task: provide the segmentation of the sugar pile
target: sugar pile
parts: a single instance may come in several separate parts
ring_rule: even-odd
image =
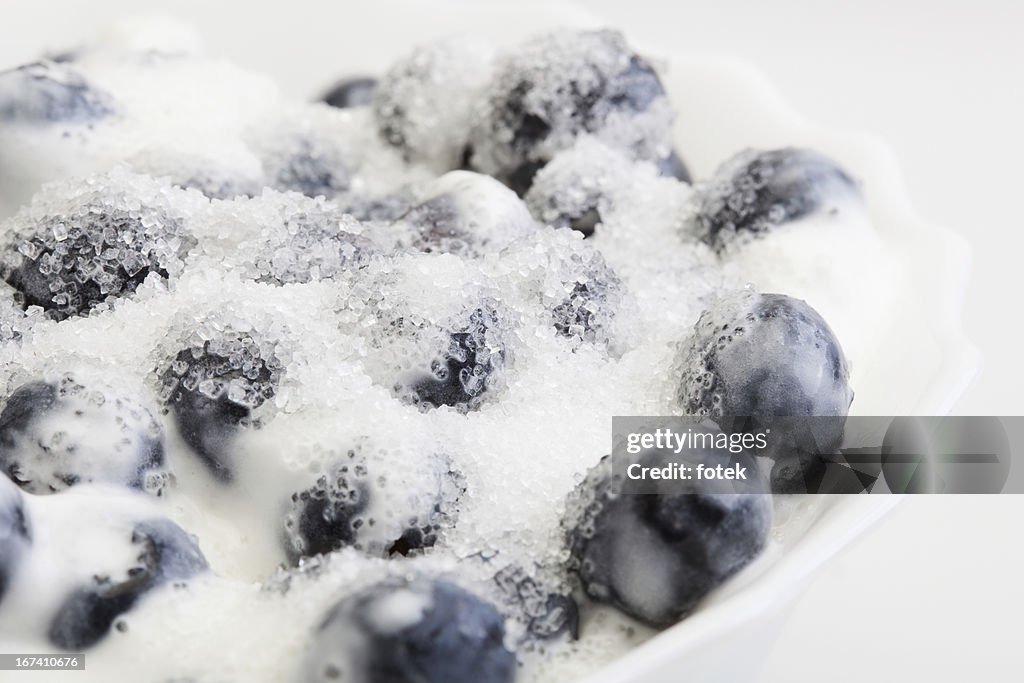
[[[691,185],[659,174],[658,162],[670,153],[671,108],[654,74],[613,32],[553,34],[506,55],[492,56],[490,47],[451,41],[418,49],[383,77],[372,106],[343,110],[282,100],[272,83],[202,54],[187,30],[124,30],[62,62],[47,61],[0,75],[0,149],[0,276],[0,389],[9,410],[18,392],[46,419],[0,420],[0,451],[25,492],[0,480],[0,542],[13,550],[0,564],[0,651],[52,651],[55,616],[83,589],[108,600],[121,589],[134,597],[90,647],[82,680],[300,681],[319,628],[332,606],[385,578],[442,577],[496,605],[519,663],[518,681],[577,680],[655,633],[611,608],[581,600],[579,638],[573,641],[576,585],[566,572],[565,501],[609,448],[610,416],[678,414],[678,356],[702,312],[719,294],[749,287],[806,297],[828,319],[855,365],[885,306],[851,301],[861,259],[882,265],[872,286],[884,292],[889,265],[854,194],[823,210],[811,208],[742,245],[719,250],[692,218],[719,185]],[[384,621],[427,610],[416,593]],[[530,188],[523,200],[493,178],[459,167],[466,166]],[[858,257],[822,265],[825,248],[854,250]],[[81,428],[65,426],[78,401],[88,405]],[[169,518],[185,534],[152,525]],[[94,463],[109,443],[111,461]]]

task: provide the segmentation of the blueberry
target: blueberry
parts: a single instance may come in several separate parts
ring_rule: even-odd
[[[130,295],[152,273],[165,280],[181,267],[184,257],[196,241],[184,232],[181,222],[154,208],[129,209],[112,206],[123,199],[112,198],[96,202],[86,200],[67,214],[50,214],[39,218],[25,211],[11,220],[13,230],[0,241],[0,276],[17,291],[17,300],[22,307],[41,306],[49,317],[58,321],[87,314],[100,304],[114,298]]]
[[[366,106],[372,103],[373,97],[378,85],[377,79],[370,77],[351,77],[340,81],[321,98],[326,104],[338,108],[346,108]]]
[[[165,481],[163,435],[159,424],[148,408],[132,397],[99,385],[85,386],[68,375],[58,382],[34,381],[22,385],[9,395],[0,416],[0,468],[26,491],[37,494],[57,492],[79,483],[102,482],[115,483],[159,494]]]
[[[682,377],[678,394],[684,413],[721,419],[742,416],[763,419],[768,427],[779,418],[797,418],[809,416],[836,417],[835,421],[820,421],[806,439],[796,432],[791,435],[796,441],[786,444],[790,454],[777,460],[772,489],[779,492],[787,490],[810,469],[824,466],[819,456],[833,452],[841,443],[844,420],[854,395],[848,383],[850,370],[838,340],[823,318],[805,302],[780,294],[743,293],[723,298],[701,316],[682,356]],[[730,429],[757,431],[760,423],[755,418]]]
[[[362,516],[369,502],[366,465],[355,458],[356,454],[353,450],[349,454],[350,462],[339,465],[330,477],[326,475],[320,477],[313,486],[300,492],[293,494],[285,522],[285,550],[291,563],[296,566],[301,559],[329,553],[338,549],[355,545],[359,528],[366,523]]]
[[[679,455],[666,451],[647,451],[634,461],[644,467],[662,467],[671,462],[685,462],[695,469],[697,465],[745,468],[746,480],[659,480],[657,492],[631,492],[626,490],[618,469],[613,473],[610,458],[606,458],[588,474],[575,494],[566,523],[571,554],[570,567],[591,599],[610,605],[643,622],[656,627],[665,627],[690,614],[707,594],[754,559],[765,547],[771,520],[772,502],[756,472],[753,459],[744,453],[730,453],[728,449],[700,448]],[[708,425],[699,428],[710,435],[722,433]]]
[[[92,123],[113,114],[113,105],[110,96],[94,88],[68,64],[50,61],[30,64],[8,71],[0,72],[0,121],[36,124],[69,123]]]
[[[493,307],[474,309],[465,323],[448,335],[448,345],[431,361],[429,374],[417,371],[399,381],[393,390],[401,400],[418,406],[423,410],[445,406],[451,406],[463,411],[475,410],[484,402],[493,383],[493,375],[503,365],[506,358],[506,348],[498,338],[502,324],[498,313]]]
[[[406,56],[396,61],[380,81],[373,95],[372,110],[379,135],[383,141],[398,151],[405,160],[425,164],[439,173],[459,167],[474,113],[478,91],[489,74],[491,51],[488,46],[462,37],[419,46]]]
[[[79,587],[66,597],[50,624],[48,636],[51,644],[66,650],[80,650],[96,644],[107,635],[115,619],[132,608],[148,591],[170,582],[180,582],[205,570],[208,565],[203,555],[192,538],[178,526],[166,519],[154,519],[137,524],[132,533],[130,542],[139,548],[138,562],[126,569],[124,577],[94,576],[90,585]]]
[[[692,198],[691,213],[687,220],[688,228],[700,239],[717,250],[721,250],[733,239],[760,235],[788,222],[797,220],[812,214],[839,211],[842,206],[851,201],[860,201],[858,188],[854,180],[833,161],[814,151],[794,148],[764,151],[746,150],[729,159],[718,168],[711,180],[698,186]]]
[[[530,41],[498,63],[494,74],[485,91],[485,106],[471,132],[472,168],[499,178],[522,195],[529,188],[534,174],[557,153],[572,146],[578,137],[589,133],[637,158],[654,160],[667,154],[672,115],[662,84],[651,66],[628,47],[620,34],[612,31],[560,31]]]
[[[563,635],[574,640],[578,637],[579,619],[578,606],[572,597],[562,592],[552,590],[541,581],[528,574],[522,567],[512,564],[495,573],[494,580],[504,598],[513,605],[516,613],[521,615],[525,622],[527,634],[531,637],[546,640],[557,638]]]
[[[326,280],[364,267],[376,250],[374,244],[362,234],[362,226],[350,216],[342,214],[337,208],[321,199],[298,198],[290,194],[280,194],[267,191],[248,206],[258,205],[260,213],[274,218],[264,227],[258,239],[246,243],[239,251],[252,253],[250,258],[256,281],[278,285]]]
[[[253,424],[251,412],[273,396],[282,371],[279,361],[265,350],[251,334],[228,331],[218,338],[179,351],[159,376],[168,409],[172,413],[181,436],[219,482],[230,482],[234,475],[230,457],[231,442],[240,428]]]
[[[657,164],[659,175],[674,178],[682,182],[691,183],[692,179],[689,171],[684,162],[676,152],[672,151],[669,155],[659,160]]]
[[[349,173],[343,162],[334,155],[329,153],[329,148],[320,145],[313,140],[301,139],[295,143],[295,147],[289,156],[268,164],[271,187],[281,191],[295,191],[310,197],[332,197],[349,189],[350,183]]]
[[[403,453],[400,462],[387,464],[384,453],[368,454],[365,446],[361,445],[346,453],[340,462],[334,464],[329,475],[321,475],[312,486],[292,495],[285,517],[284,538],[285,551],[292,565],[298,565],[301,560],[350,546],[373,556],[414,555],[434,546],[441,530],[453,523],[459,499],[464,489],[461,476],[452,469],[446,458],[430,458],[423,468],[417,468],[415,455]]]
[[[338,678],[369,683],[511,683],[515,677],[516,657],[504,646],[505,628],[501,616],[493,606],[461,588],[442,580],[415,579],[386,581],[362,590],[341,601],[327,616],[315,635],[316,640],[307,662],[307,681],[330,681]]]
[[[419,202],[412,206],[399,220],[396,227],[412,229],[408,246],[427,253],[450,253],[462,256],[479,256],[485,253],[499,251],[516,239],[530,233],[537,227],[524,203],[500,183],[486,176],[468,171],[452,171],[430,183],[424,190]]]
[[[32,534],[22,495],[14,485],[0,474],[0,603],[2,603],[20,559],[31,543]]]

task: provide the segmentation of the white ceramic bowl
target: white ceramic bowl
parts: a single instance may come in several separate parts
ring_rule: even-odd
[[[668,46],[639,44],[642,51],[666,64],[665,84],[679,112],[676,136],[678,147],[696,177],[707,176],[718,163],[743,147],[809,146],[830,155],[861,180],[873,223],[887,248],[913,285],[900,295],[898,324],[878,331],[878,352],[859,363],[856,410],[861,414],[941,414],[949,410],[979,366],[978,352],[961,330],[960,313],[968,268],[966,241],[948,230],[922,221],[910,207],[896,160],[885,144],[867,135],[815,125],[796,114],[753,67],[726,58],[679,52]],[[278,10],[253,14],[249,2],[204,3],[203,12],[178,9],[178,17],[196,25],[210,44],[223,40],[223,49],[244,66],[271,73],[291,94],[310,94],[344,72],[378,73],[412,45],[455,33],[472,33],[502,46],[555,26],[601,27],[600,19],[567,5],[525,4],[378,2],[353,7],[332,3],[294,0]],[[752,681],[793,603],[812,573],[899,502],[894,496],[848,496],[831,500],[807,532],[770,563],[731,582],[698,612],[586,679],[585,683]],[[19,44],[54,47],[54,40],[42,22],[39,36],[19,35]],[[89,8],[98,17],[110,6],[120,11],[125,3],[99,2]],[[300,41],[302,21],[316,35]],[[239,31],[238,17],[245,15],[245,31]]]

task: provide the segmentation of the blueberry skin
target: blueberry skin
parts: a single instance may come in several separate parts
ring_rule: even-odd
[[[442,406],[449,406],[467,410],[477,409],[486,398],[492,375],[505,357],[504,348],[494,355],[487,346],[487,331],[497,324],[497,314],[492,310],[476,309],[471,315],[465,331],[452,332],[448,349],[432,362],[432,374],[413,379],[410,392],[400,384],[395,390],[403,399],[425,410]]]
[[[320,476],[312,486],[292,495],[285,514],[284,533],[284,546],[289,562],[297,567],[302,559],[333,552],[346,547],[353,547],[369,555],[389,557],[410,555],[434,546],[438,539],[441,528],[454,523],[454,515],[446,508],[456,504],[465,490],[462,474],[452,469],[446,458],[438,458],[437,465],[442,468],[437,491],[424,491],[424,505],[411,505],[403,499],[402,520],[397,526],[378,518],[375,524],[372,517],[392,500],[383,489],[379,489],[373,461],[368,462],[351,450],[348,461],[335,467],[331,475]]]
[[[776,436],[772,441],[779,452],[764,454],[774,460],[772,490],[779,493],[813,489],[804,478],[820,475],[825,465],[822,455],[834,452],[841,444],[845,419],[855,394],[849,386],[849,367],[838,339],[821,316],[806,302],[779,294],[744,294],[723,299],[702,315],[683,355],[683,374],[678,395],[684,414],[713,417],[728,431],[762,431],[764,427],[775,427]],[[779,420],[779,418],[823,417],[817,421]]]
[[[851,200],[860,201],[857,183],[831,159],[811,150],[791,148],[764,151],[746,150],[723,163],[712,178],[694,193],[693,203],[694,213],[689,220],[689,226],[702,241],[719,251],[738,235],[760,235],[788,222],[824,211],[837,211],[841,205]]]
[[[66,598],[51,622],[48,636],[52,645],[71,651],[89,648],[104,639],[115,619],[129,610],[149,591],[166,583],[183,581],[207,569],[207,561],[192,538],[174,523],[166,519],[153,519],[139,523],[132,532],[131,543],[141,548],[137,564],[127,569],[125,581],[114,582],[108,577],[94,577],[92,585],[79,587]]]
[[[38,423],[47,418],[60,417],[62,425],[74,423],[86,412],[100,411],[125,429],[130,429],[134,421],[148,417],[155,432],[159,429],[153,417],[145,407],[119,398],[116,403],[106,402],[101,409],[84,403],[88,400],[80,394],[70,393],[62,397],[56,383],[35,381],[21,385],[7,399],[0,417],[0,469],[26,491],[37,494],[56,492],[79,483],[109,481],[140,490],[145,487],[147,474],[160,470],[164,464],[164,447],[162,435],[136,432],[131,435],[137,440],[137,447],[129,462],[115,462],[124,455],[119,451],[128,442],[129,434],[111,434],[105,460],[98,463],[80,464],[76,467],[74,456],[81,453],[73,445],[60,448],[50,443],[55,432],[42,430]],[[68,382],[71,392],[86,389],[82,385]],[[122,407],[136,415],[119,415],[118,410]],[[53,468],[49,475],[39,465],[49,464]],[[144,429],[146,424],[137,424],[138,429]],[[62,464],[61,458],[72,460]],[[88,452],[85,457],[96,455]]]
[[[365,512],[369,502],[370,492],[364,481],[359,481],[358,465],[352,468],[341,467],[330,482],[326,476],[321,477],[314,486],[292,495],[291,506],[286,521],[285,549],[290,563],[296,567],[301,559],[329,553],[356,544],[358,530],[357,521]]]
[[[93,88],[76,72],[62,63],[52,62],[38,62],[0,73],[0,121],[42,125],[58,123],[71,123],[84,124],[96,122],[112,114],[113,108],[112,100],[108,95]]]
[[[317,151],[317,142],[310,140],[300,140],[295,151],[282,166],[278,168],[272,179],[272,186],[279,191],[295,191],[311,198],[322,196],[331,198],[347,190],[350,184],[348,169],[338,160],[326,158]]]
[[[505,630],[502,618],[493,605],[446,581],[416,579],[412,581],[388,581],[367,588],[345,599],[330,612],[316,634],[316,642],[308,662],[309,681],[331,681],[343,670],[351,680],[367,683],[511,683],[515,678],[516,658],[504,645]],[[393,604],[406,608],[411,602],[413,610],[401,609],[401,616],[414,620],[380,618]],[[414,611],[421,605],[422,609],[417,616]]]
[[[654,102],[665,97],[664,87],[650,64],[630,49],[618,34],[610,31],[551,34],[531,43],[521,54],[513,54],[501,68],[489,92],[487,117],[474,127],[472,138],[473,152],[470,162],[474,169],[493,175],[522,196],[528,190],[537,171],[546,164],[554,153],[569,146],[580,135],[601,133],[610,115],[632,118],[648,111]],[[646,158],[650,150],[640,148],[658,146],[659,140],[638,140],[622,144]],[[545,50],[556,56],[551,64],[544,58]],[[613,51],[618,59],[606,58]]]
[[[751,458],[744,453],[731,454],[727,451],[707,450],[689,453],[685,461],[694,466],[701,463],[711,467],[738,465],[747,469],[747,481],[715,482],[696,480],[663,482],[656,493],[624,493],[624,482],[613,474],[609,457],[602,461],[581,484],[567,524],[571,560],[570,570],[578,577],[586,594],[596,601],[605,603],[653,627],[667,627],[691,613],[707,594],[753,560],[765,547],[771,523],[772,502]],[[659,467],[682,460],[671,452],[649,451],[636,460],[643,466]]]
[[[33,305],[43,307],[49,318],[58,321],[87,314],[99,304],[111,298],[132,294],[151,273],[156,273],[165,280],[170,276],[155,253],[133,251],[136,262],[130,273],[121,262],[101,259],[102,251],[113,244],[106,236],[113,234],[118,247],[122,247],[129,238],[135,238],[152,232],[152,228],[143,225],[138,217],[118,211],[104,211],[60,218],[78,232],[55,244],[49,235],[30,237],[24,245],[15,244],[8,247],[8,252],[27,251],[24,247],[30,245],[35,257],[23,257],[16,266],[13,261],[0,263],[0,276],[19,292],[16,299],[24,310]],[[168,236],[175,236],[180,227],[172,222],[167,225]]]
[[[514,564],[507,566],[495,574],[494,581],[507,601],[525,614],[527,634],[536,639],[549,640],[564,636],[572,640],[578,639],[579,630],[579,611],[577,603],[571,596],[549,590],[530,576],[520,567]]]
[[[658,175],[674,178],[689,185],[692,181],[692,177],[687,167],[677,152],[673,151],[667,156],[657,162]]]
[[[22,495],[15,485],[0,474],[0,605],[1,605],[19,561],[21,557],[31,544],[32,536],[29,520]]]
[[[231,359],[210,351],[208,341],[201,350],[184,349],[178,353],[161,377],[164,384],[174,386],[167,400],[167,407],[173,415],[180,434],[218,481],[229,484],[235,475],[230,461],[230,445],[239,430],[250,423],[252,408],[229,397],[227,386],[230,382],[242,386],[249,395],[253,406],[258,406],[273,395],[273,386],[276,378],[264,359],[256,359],[254,368],[246,376],[241,368],[233,367]],[[220,391],[215,397],[204,394],[200,389],[201,382],[214,382]],[[237,341],[242,345],[246,340],[240,337]]]
[[[323,102],[333,107],[342,108],[360,107],[370,105],[378,85],[378,79],[371,77],[351,77],[340,81],[321,98]]]

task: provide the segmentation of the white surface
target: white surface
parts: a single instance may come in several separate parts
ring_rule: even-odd
[[[977,266],[967,300],[966,321],[986,355],[986,368],[957,408],[964,413],[1023,414],[1024,394],[1015,387],[1022,371],[1016,353],[1021,325],[1019,320],[997,318],[1020,288],[1013,277],[1024,241],[1015,208],[1024,142],[1023,46],[1016,37],[1024,20],[1024,4],[1008,1],[942,2],[864,0],[838,11],[833,4],[796,0],[696,3],[593,0],[582,3],[645,44],[717,50],[755,62],[798,110],[819,122],[874,131],[890,142],[903,163],[912,199],[924,217],[958,229],[971,240]],[[1007,497],[910,499],[892,518],[816,577],[772,652],[762,681],[940,681],[1020,679],[1015,615],[1024,605],[1022,542],[1014,524],[1024,510],[1024,499]],[[228,27],[237,16],[247,29],[228,33],[218,52],[278,77],[294,93],[309,92],[326,81],[332,42],[345,40],[345,27],[318,22],[314,12],[302,12],[292,20],[257,21],[235,3],[177,2],[174,13],[206,27]],[[122,1],[92,2],[6,0],[3,4],[0,66],[31,58],[38,47],[37,35],[52,35],[52,47],[62,47],[127,8],[137,12],[147,3]],[[294,34],[307,32],[308,71],[286,69]]]

